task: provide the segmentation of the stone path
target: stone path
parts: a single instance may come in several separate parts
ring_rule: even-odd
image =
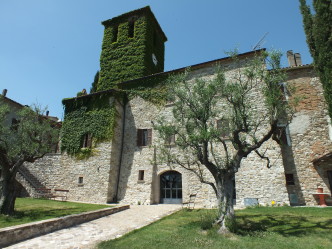
[[[52,233],[41,236],[15,244],[5,248],[16,249],[45,249],[43,248],[52,249],[69,249],[94,248],[98,242],[111,239],[117,238],[131,231],[147,225],[182,208],[180,205],[164,205],[135,206],[131,206],[130,209],[117,213],[69,228],[60,230]]]

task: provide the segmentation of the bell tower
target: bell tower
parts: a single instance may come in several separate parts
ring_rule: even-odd
[[[99,81],[97,87],[97,91],[107,90],[112,88],[116,88],[116,84],[122,82],[161,72],[164,70],[164,52],[165,48],[164,43],[168,40],[161,28],[149,6],[143,8],[132,11],[102,22],[105,28],[100,61],[100,72]]]

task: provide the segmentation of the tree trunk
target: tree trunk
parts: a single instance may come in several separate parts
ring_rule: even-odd
[[[9,171],[3,171],[1,176],[0,179],[0,214],[11,215],[14,213],[14,208],[16,197],[17,192],[18,184],[14,176],[11,175]]]
[[[234,185],[235,173],[225,173],[221,175],[220,175],[219,179],[217,182],[217,195],[219,206],[219,217],[216,223],[220,225],[220,229],[217,231],[221,234],[227,234],[233,232],[235,229],[235,216],[233,203]]]

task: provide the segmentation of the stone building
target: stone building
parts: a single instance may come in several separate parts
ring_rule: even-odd
[[[158,134],[153,128],[153,121],[162,116],[171,117],[172,102],[161,107],[149,100],[149,92],[145,89],[154,89],[158,91],[161,83],[171,74],[183,72],[183,68],[164,73],[164,44],[167,39],[149,7],[145,7],[103,22],[105,29],[101,55],[99,80],[94,85],[90,94],[62,100],[65,107],[65,116],[62,135],[62,153],[48,155],[35,164],[25,165],[30,172],[44,187],[68,189],[68,200],[99,203],[116,202],[135,204],[180,203],[188,200],[189,194],[197,194],[196,203],[206,207],[216,206],[215,194],[210,186],[200,183],[199,179],[191,172],[178,166],[171,167],[155,163]],[[321,187],[330,194],[332,183],[332,131],[323,96],[321,83],[315,74],[311,65],[302,65],[300,56],[289,51],[287,55],[291,66],[284,69],[288,78],[284,85],[293,84],[298,94],[302,96],[291,124],[286,127],[284,136],[285,142],[282,146],[272,140],[263,145],[274,166],[267,169],[265,162],[253,154],[244,160],[235,178],[236,194],[236,206],[240,207],[254,203],[269,204],[273,201],[279,204],[304,205],[317,205],[316,187]],[[243,67],[243,63],[236,64],[230,57],[224,58],[191,66],[191,78],[214,77],[217,63],[226,69],[226,77]],[[239,54],[239,60],[244,62],[253,58],[258,51]],[[130,97],[123,93],[128,88],[141,93]],[[261,99],[258,94],[255,100],[259,111]],[[30,189],[28,181],[25,186]]]

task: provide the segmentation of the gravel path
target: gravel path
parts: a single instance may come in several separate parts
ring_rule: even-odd
[[[5,248],[16,249],[57,249],[80,248],[94,248],[98,242],[111,239],[117,238],[131,231],[147,225],[182,208],[180,205],[170,205],[164,204],[162,205],[136,206],[130,206],[130,209],[117,213],[69,228],[61,230],[41,236],[21,242]]]

